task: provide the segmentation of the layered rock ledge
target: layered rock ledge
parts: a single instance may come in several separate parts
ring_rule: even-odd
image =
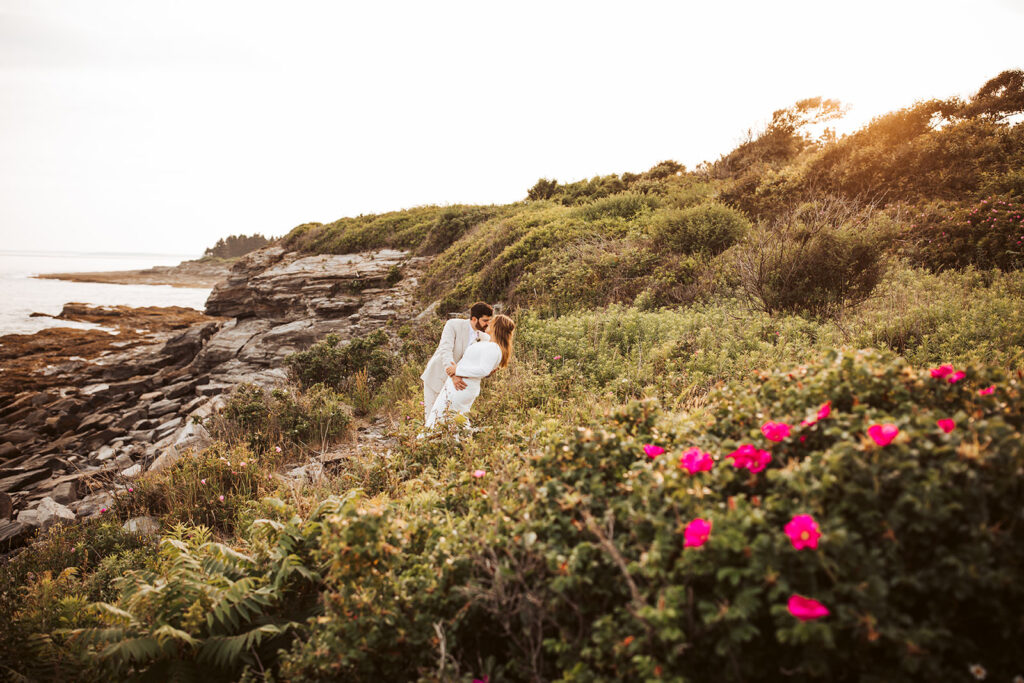
[[[203,448],[211,439],[200,421],[224,405],[224,396],[243,381],[271,387],[287,381],[283,360],[332,332],[345,340],[415,316],[413,293],[426,260],[394,249],[347,255],[306,255],[271,246],[241,257],[208,297],[205,315],[190,309],[154,309],[96,308],[70,303],[61,315],[71,319],[102,323],[108,330],[47,329],[37,334],[0,336],[0,354],[4,367],[0,377],[0,552],[21,543],[34,529],[67,520],[97,516],[112,500],[111,494],[141,472],[165,468],[184,453]]]

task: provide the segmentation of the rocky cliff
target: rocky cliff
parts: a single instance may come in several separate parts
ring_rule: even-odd
[[[413,292],[426,261],[393,249],[346,255],[304,255],[273,246],[252,253],[236,262],[225,280],[216,285],[207,302],[205,316],[184,308],[160,314],[150,309],[148,319],[135,309],[69,306],[62,315],[71,319],[102,321],[108,330],[46,330],[38,335],[11,335],[0,338],[4,368],[0,375],[0,551],[20,543],[35,528],[62,521],[102,514],[116,489],[144,471],[163,468],[188,451],[208,444],[209,436],[198,421],[223,406],[223,396],[244,381],[269,387],[286,381],[283,359],[331,332],[346,339],[416,315]]]

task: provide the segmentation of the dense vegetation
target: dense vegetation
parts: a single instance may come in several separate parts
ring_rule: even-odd
[[[543,178],[516,204],[492,207],[429,207],[297,227],[285,240],[293,248],[333,253],[388,246],[435,257],[421,288],[422,304],[439,299],[445,312],[483,297],[513,309],[519,330],[514,364],[486,383],[468,433],[457,423],[423,438],[418,376],[440,333],[440,318],[343,343],[329,337],[287,360],[294,382],[273,392],[242,385],[211,424],[219,444],[125,490],[104,522],[53,530],[7,564],[0,588],[0,656],[11,678],[105,680],[133,675],[221,680],[798,680],[871,681],[966,680],[981,666],[994,681],[1024,675],[1016,650],[1024,631],[1024,411],[1024,184],[1024,126],[1007,119],[1024,111],[1024,73],[1007,71],[983,86],[972,99],[924,103],[879,118],[851,136],[807,132],[835,117],[841,105],[817,98],[776,113],[766,130],[696,172],[666,161],[647,171],[565,184]],[[282,478],[281,472],[343,446],[362,415],[387,417],[395,444],[386,452],[355,446],[313,478]],[[147,541],[121,529],[120,521],[146,512],[165,522],[161,538]]]
[[[225,238],[220,238],[213,247],[207,248],[204,253],[204,258],[219,258],[226,259],[239,257],[269,244],[271,240],[258,233],[251,235],[232,235]]]

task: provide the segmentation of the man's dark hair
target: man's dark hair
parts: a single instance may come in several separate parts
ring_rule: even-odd
[[[470,317],[479,319],[484,316],[493,316],[493,308],[488,304],[484,302],[477,302],[470,308]]]

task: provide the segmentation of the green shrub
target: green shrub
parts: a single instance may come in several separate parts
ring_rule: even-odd
[[[648,195],[631,193],[618,193],[583,205],[575,210],[575,214],[587,221],[594,221],[603,218],[619,218],[629,220],[656,207],[658,203],[656,199]]]
[[[654,217],[650,235],[658,247],[672,252],[686,254],[701,252],[712,255],[719,254],[742,239],[750,229],[750,223],[742,213],[720,204],[712,203],[684,209],[670,209],[657,212]]]
[[[916,214],[910,227],[910,233],[916,248],[916,261],[935,271],[972,265],[985,269],[996,267],[1006,270],[1024,269],[1024,199],[1009,197],[991,196],[969,208],[947,203],[932,203]]]
[[[963,270],[949,270],[936,273],[915,269],[896,268],[878,290],[876,299],[848,323],[859,332],[855,342],[863,347],[891,348],[916,364],[936,364],[941,362],[982,363],[1005,368],[1019,368],[1024,362],[1024,270],[1005,273],[997,271],[981,271],[969,267]]]
[[[737,254],[736,261],[744,292],[752,305],[771,314],[804,312],[817,317],[832,317],[866,300],[884,275],[887,265],[885,249],[889,239],[887,232],[874,222],[871,217],[842,202],[823,201],[801,206],[769,227],[762,227],[753,232]]]
[[[239,384],[232,392],[223,410],[207,419],[206,424],[214,437],[232,444],[244,444],[256,454],[266,454],[276,447],[283,447],[290,444],[321,448],[346,431],[351,423],[352,410],[337,391],[322,384],[315,384],[304,390],[277,388],[270,390],[251,384]]]
[[[222,442],[216,442],[201,453],[181,458],[164,472],[148,475],[136,481],[130,489],[120,494],[113,511],[125,518],[146,514],[158,516],[167,524],[181,523],[207,526],[222,532],[235,530],[237,514],[252,500],[271,490],[271,473],[281,457],[272,449],[261,455],[249,450],[245,444],[230,446]]]
[[[453,530],[447,514],[436,506],[437,500],[421,501],[405,514],[399,506],[369,500],[356,493],[335,513],[325,520],[319,560],[327,567],[324,614],[306,640],[296,642],[291,652],[284,655],[280,675],[283,680],[415,680],[418,673],[428,678],[442,677],[451,670],[441,643],[453,626],[448,620],[462,621],[456,611],[466,603],[457,592],[467,573],[468,559],[458,556],[464,545]]]
[[[442,252],[465,235],[476,226],[495,216],[497,212],[492,207],[449,207],[440,212],[419,247],[419,252],[423,254],[436,254]]]
[[[386,380],[391,373],[395,364],[393,356],[387,351],[388,337],[384,331],[378,330],[369,335],[356,338],[343,345],[337,334],[329,334],[307,350],[289,355],[285,360],[286,365],[303,388],[308,388],[315,384],[323,384],[336,390],[343,391],[351,377],[360,371],[365,371],[368,379],[375,386]]]
[[[64,638],[55,632],[59,629],[93,625],[97,619],[87,608],[90,601],[107,599],[114,593],[114,580],[128,570],[143,568],[152,564],[156,555],[155,543],[145,536],[125,531],[118,519],[109,515],[102,519],[54,526],[39,535],[35,542],[5,562],[0,571],[0,620],[4,625],[0,630],[0,673],[16,681],[21,675],[37,680],[106,680],[90,666],[83,667],[83,651],[67,645]]]
[[[94,606],[102,621],[102,626],[71,630],[72,644],[92,648],[94,661],[101,662],[110,677],[121,679],[132,676],[161,680],[184,678],[233,681],[244,675],[260,676],[274,669],[278,651],[303,630],[303,622],[317,611],[316,598],[321,580],[318,565],[312,556],[321,539],[321,519],[341,503],[330,499],[320,504],[305,521],[294,516],[285,523],[265,519],[256,521],[251,532],[255,539],[246,552],[212,541],[208,529],[177,526],[160,542],[160,560],[153,570],[129,571],[119,583],[119,597],[113,604],[99,603]]]
[[[503,632],[505,676],[510,679],[641,680],[673,675],[689,680],[763,680],[788,676],[803,680],[936,680],[965,677],[968,665],[979,662],[1004,681],[1015,673],[1015,644],[1024,632],[1024,590],[1016,579],[1024,568],[1024,527],[1018,521],[1024,493],[1017,474],[1024,463],[1021,434],[1024,424],[1019,380],[997,372],[969,368],[957,385],[882,357],[833,354],[817,367],[763,374],[757,387],[737,383],[713,396],[706,409],[687,416],[667,417],[648,403],[636,403],[539,458],[536,479],[516,485],[525,493],[521,507],[505,507],[500,521],[469,544],[482,549],[470,595],[491,618],[492,638]],[[823,535],[817,550],[795,550],[783,529],[796,514],[812,514]],[[745,442],[771,451],[772,460],[759,475],[732,466],[727,456]],[[800,622],[786,610],[793,594],[813,597],[832,612],[824,619]],[[694,446],[712,454],[713,471],[692,476],[679,467],[680,454]],[[711,538],[701,547],[685,548],[685,527],[696,518],[711,520]],[[895,423],[900,436],[884,447],[867,437],[870,424]],[[778,443],[767,441],[760,428],[768,419],[793,425],[792,435]],[[641,448],[647,442],[668,450],[651,460]],[[935,424],[946,417],[957,423],[949,435]],[[828,417],[815,418],[824,402],[831,401]],[[993,394],[979,397],[978,389],[995,385]]]
[[[985,181],[980,189],[979,194],[986,197],[997,196],[1013,197],[1019,201],[1024,195],[1024,168],[1010,169],[1005,173],[992,173],[984,175]]]

